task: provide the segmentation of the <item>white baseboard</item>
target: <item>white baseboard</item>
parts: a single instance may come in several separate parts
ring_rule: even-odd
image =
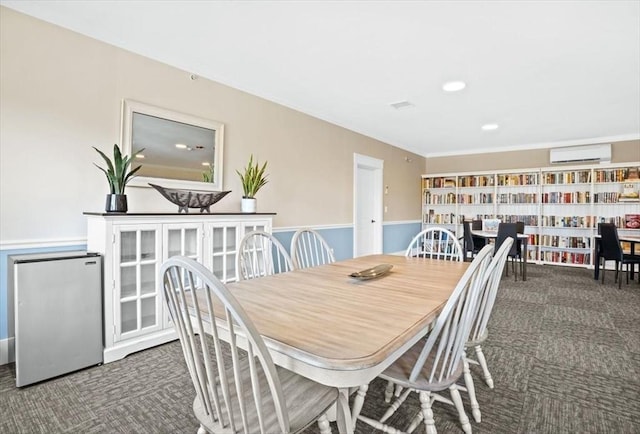
[[[3,365],[14,362],[15,360],[14,337],[0,340],[0,365]]]

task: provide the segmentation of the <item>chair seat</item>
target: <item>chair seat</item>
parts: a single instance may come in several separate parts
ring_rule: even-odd
[[[447,389],[459,379],[463,371],[463,365],[461,361],[451,375],[443,378],[439,381],[436,380],[430,381],[429,377],[434,364],[437,351],[431,351],[418,377],[415,381],[409,381],[409,377],[423,348],[426,340],[422,339],[405,353],[382,373],[380,377],[386,380],[389,380],[403,387],[411,388],[416,390],[433,391],[435,392]],[[434,348],[438,346],[439,341],[435,341]]]
[[[318,414],[322,414],[336,401],[338,393],[337,389],[319,384],[280,367],[276,367],[285,399],[290,421],[290,429],[292,433],[301,431],[316,421]],[[276,433],[280,431],[272,398],[267,382],[259,363],[257,366],[262,400],[263,418],[266,433]],[[226,425],[221,431],[220,425],[208,415],[200,400],[196,397],[193,404],[193,409],[197,419],[210,433],[231,434],[232,432],[228,424],[228,416],[223,406],[223,415]],[[227,377],[230,381],[230,396],[233,403],[235,426],[243,426],[237,396],[232,369],[227,369]],[[245,400],[253,401],[249,370],[249,364],[246,358],[239,362],[243,382],[242,386]],[[248,416],[247,432],[254,433],[260,433],[258,417],[254,406],[250,406]],[[218,384],[218,396],[223,399],[222,392]]]

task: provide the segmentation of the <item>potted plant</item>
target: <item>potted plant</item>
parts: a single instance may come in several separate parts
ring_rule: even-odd
[[[143,166],[139,166],[129,171],[132,160],[145,149],[142,149],[134,153],[131,157],[122,155],[121,151],[117,144],[114,144],[113,153],[113,161],[101,151],[95,147],[93,147],[105,161],[107,165],[106,170],[94,163],[99,169],[105,173],[109,184],[110,192],[107,196],[105,208],[106,212],[115,212],[126,213],[128,208],[125,192],[126,185],[135,175],[135,173]]]
[[[236,171],[241,179],[243,190],[243,195],[241,208],[244,213],[256,213],[256,203],[255,194],[268,182],[266,179],[267,175],[265,173],[267,162],[265,162],[261,168],[256,160],[254,165],[253,158],[251,154],[248,164],[244,169],[243,173],[237,170]]]

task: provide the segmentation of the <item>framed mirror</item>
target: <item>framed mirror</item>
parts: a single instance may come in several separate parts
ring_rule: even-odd
[[[158,184],[164,187],[200,190],[222,191],[223,187],[223,148],[224,124],[219,122],[169,110],[126,99],[122,102],[122,116],[121,141],[124,152],[127,156],[144,148],[132,165],[143,165],[129,185],[148,187],[148,183]]]

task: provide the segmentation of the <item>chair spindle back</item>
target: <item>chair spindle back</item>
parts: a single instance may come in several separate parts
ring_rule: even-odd
[[[305,228],[297,231],[292,238],[290,250],[294,269],[298,269],[312,267],[329,263],[335,262],[333,251],[324,238],[317,232],[311,229]]]
[[[293,270],[291,259],[283,246],[272,234],[262,231],[253,231],[246,234],[241,241],[239,245],[236,257],[236,270],[238,280],[246,280]]]

